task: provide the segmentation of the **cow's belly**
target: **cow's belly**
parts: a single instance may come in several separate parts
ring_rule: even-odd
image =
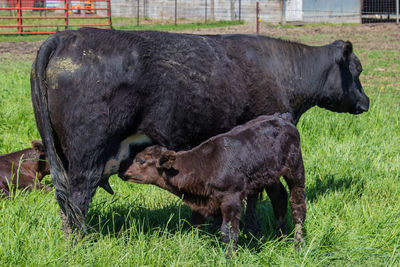
[[[147,136],[143,134],[134,134],[125,139],[120,143],[119,147],[118,152],[107,161],[103,172],[103,177],[107,177],[114,174],[118,173],[118,171],[120,167],[121,162],[127,159],[130,155],[130,147],[134,145],[143,145],[148,144],[149,146],[152,142],[151,139]]]

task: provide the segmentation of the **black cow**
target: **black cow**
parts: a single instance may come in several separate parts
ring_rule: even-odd
[[[64,226],[82,228],[89,204],[99,185],[112,193],[107,177],[121,170],[122,162],[129,157],[129,144],[139,144],[137,151],[150,144],[158,144],[174,150],[190,149],[210,137],[229,130],[262,114],[291,113],[296,124],[303,112],[316,105],[333,111],[357,114],[368,111],[369,101],[362,88],[359,78],[362,68],[359,60],[352,52],[351,42],[337,41],[325,46],[313,47],[263,36],[243,35],[223,35],[207,36],[150,31],[121,31],[85,28],[55,33],[41,46],[31,72],[32,99],[37,125],[47,151],[57,198],[62,211]],[[270,199],[286,209],[287,193],[278,181],[271,189]],[[250,210],[254,206],[250,197]]]

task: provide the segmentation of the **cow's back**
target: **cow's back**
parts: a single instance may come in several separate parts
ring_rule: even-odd
[[[248,120],[245,114],[250,105],[248,92],[246,88],[246,76],[233,60],[228,57],[218,37],[175,34],[159,32],[124,32],[108,30],[84,29],[78,31],[69,31],[58,33],[62,45],[58,46],[47,67],[46,74],[50,115],[54,128],[61,138],[60,142],[66,150],[70,139],[75,139],[79,131],[105,131],[115,139],[120,139],[130,134],[135,128],[156,142],[171,148],[187,149],[214,135],[229,130],[239,122]],[[79,139],[76,148],[99,143],[91,136]]]

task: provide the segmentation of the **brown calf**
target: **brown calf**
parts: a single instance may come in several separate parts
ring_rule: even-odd
[[[148,147],[136,156],[132,164],[122,176],[126,180],[138,183],[153,184],[165,189],[178,196],[183,196],[183,200],[194,212],[192,216],[196,223],[204,222],[205,217],[222,215],[221,231],[225,242],[233,241],[234,247],[237,241],[243,199],[248,196],[255,196],[264,190],[271,191],[271,184],[275,185],[282,175],[290,188],[290,203],[295,224],[295,242],[302,242],[302,232],[306,211],[304,183],[305,182],[304,169],[300,147],[300,136],[295,126],[283,118],[276,116],[261,116],[243,125],[238,126],[226,133],[215,136],[189,151],[182,151],[176,152],[157,145]],[[281,213],[286,216],[286,205]]]
[[[25,149],[20,151],[3,155],[0,155],[0,196],[7,197],[12,189],[26,189],[31,190],[34,188],[43,189],[47,192],[51,191],[51,188],[40,183],[44,176],[50,173],[46,154],[42,142],[38,140],[32,140],[32,148]]]

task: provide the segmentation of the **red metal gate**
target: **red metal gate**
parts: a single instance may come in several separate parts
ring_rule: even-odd
[[[111,28],[111,0],[92,0],[88,1],[60,0],[0,0],[0,34],[6,35],[25,34],[52,34],[59,30],[82,27],[86,26],[91,27],[106,27]]]

